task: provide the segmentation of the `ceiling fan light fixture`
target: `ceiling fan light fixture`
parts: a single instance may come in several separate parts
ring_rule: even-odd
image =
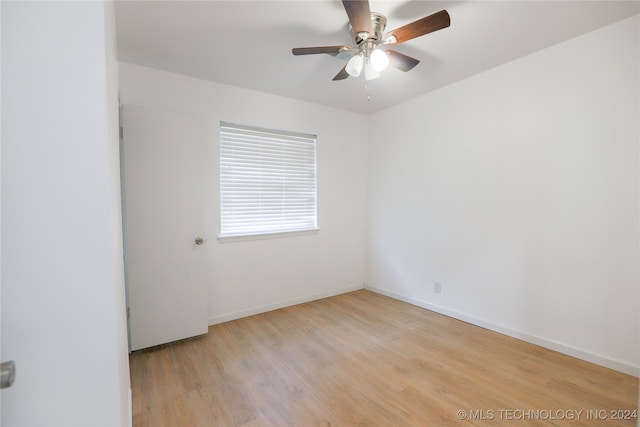
[[[380,77],[380,72],[377,70],[375,68],[371,63],[372,62],[368,61],[367,62],[364,67],[365,79],[366,81],[375,79],[379,77]]]
[[[378,49],[374,49],[370,56],[370,62],[375,71],[380,72],[387,68],[389,64],[389,59],[387,55],[384,51]]]
[[[390,65],[403,71],[408,71],[414,68],[420,61],[396,51],[378,49],[387,45],[396,45],[428,34],[449,27],[451,23],[450,15],[446,10],[442,10],[385,33],[387,19],[383,14],[370,10],[369,0],[341,0],[348,18],[348,30],[354,43],[350,46],[322,46],[291,49],[294,55],[329,54],[342,60],[349,60],[332,80],[343,80],[350,76],[357,77],[363,73],[365,80],[370,80],[380,77],[380,73]]]
[[[364,61],[362,54],[358,53],[351,58],[348,62],[345,68],[346,71],[350,76],[357,77],[359,76],[362,70]]]

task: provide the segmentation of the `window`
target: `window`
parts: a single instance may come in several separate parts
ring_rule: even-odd
[[[317,229],[316,210],[316,136],[285,131],[279,131],[221,122],[220,127],[220,182],[221,230],[220,237],[253,235],[312,230]]]

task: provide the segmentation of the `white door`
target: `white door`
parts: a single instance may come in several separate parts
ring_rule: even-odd
[[[126,105],[123,108],[123,143],[126,265],[129,309],[130,344],[132,351],[206,333],[208,309],[204,242],[197,245],[196,238],[204,238],[204,125],[195,118],[176,112]]]

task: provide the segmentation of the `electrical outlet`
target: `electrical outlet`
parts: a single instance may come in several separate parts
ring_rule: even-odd
[[[440,282],[434,282],[434,293],[441,293],[442,285]]]

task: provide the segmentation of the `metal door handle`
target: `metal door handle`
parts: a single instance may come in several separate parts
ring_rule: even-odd
[[[7,362],[0,363],[0,389],[8,388],[13,384],[15,377],[15,364],[12,360]]]

